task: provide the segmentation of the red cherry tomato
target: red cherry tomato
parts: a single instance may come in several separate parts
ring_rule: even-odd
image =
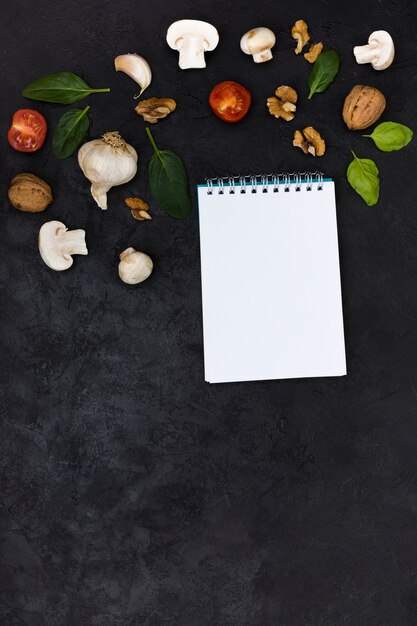
[[[40,149],[44,142],[47,130],[47,124],[45,118],[40,113],[35,110],[27,109],[20,109],[14,113],[11,126],[8,132],[8,140],[11,146],[15,149],[22,152],[33,152]]]
[[[241,85],[233,81],[225,81],[216,85],[211,92],[209,98],[209,103],[215,115],[224,121],[231,123],[237,122],[244,118],[248,112],[251,102],[251,95],[249,91]]]

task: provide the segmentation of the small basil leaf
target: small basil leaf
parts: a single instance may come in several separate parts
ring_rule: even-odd
[[[191,211],[192,203],[189,191],[189,185],[187,172],[184,164],[181,158],[174,153],[168,150],[159,150],[156,145],[149,128],[145,128],[154,149],[154,154],[151,159],[148,166],[148,171],[150,190],[158,205],[174,218],[182,219],[188,216]]]
[[[109,92],[110,88],[95,89],[91,88],[78,76],[70,72],[61,72],[46,76],[33,82],[26,87],[23,92],[23,96],[34,100],[41,101],[64,104],[71,104],[80,100],[92,93],[105,92]]]
[[[308,98],[310,100],[314,93],[321,93],[325,91],[328,86],[332,83],[339,70],[340,62],[340,58],[338,52],[334,50],[328,50],[330,51],[323,52],[317,59],[314,64],[308,80],[310,91]]]
[[[60,159],[64,159],[72,155],[85,138],[89,127],[89,121],[87,114],[90,107],[88,105],[84,110],[74,109],[67,111],[60,120],[54,134],[52,142],[53,150],[54,154]]]
[[[350,164],[347,170],[347,178],[350,184],[355,190],[364,200],[368,206],[372,206],[377,203],[379,196],[379,172],[375,162],[369,159],[361,159],[357,157],[353,151],[352,152],[354,159]]]
[[[413,131],[405,125],[393,122],[383,122],[376,127],[370,135],[365,135],[363,136],[372,138],[376,145],[381,151],[388,152],[399,150],[406,146],[410,142],[413,137]]]

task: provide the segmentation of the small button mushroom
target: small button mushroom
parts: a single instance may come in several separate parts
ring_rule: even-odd
[[[149,277],[153,270],[153,263],[150,257],[146,254],[140,251],[136,251],[133,247],[129,247],[119,255],[120,260],[118,268],[120,278],[124,282],[132,285],[140,283],[144,281]]]
[[[173,23],[168,29],[166,39],[170,48],[179,51],[179,66],[181,69],[200,68],[205,68],[206,64],[204,55],[206,51],[211,51],[215,49],[219,40],[219,35],[217,29],[209,23],[198,20],[180,20]]]
[[[395,51],[393,40],[389,33],[381,30],[373,32],[368,39],[368,44],[363,46],[355,46],[353,50],[357,63],[362,64],[371,63],[373,68],[376,70],[383,70],[389,67],[393,62]]]
[[[275,45],[276,39],[273,31],[265,27],[257,27],[245,33],[241,39],[240,44],[241,50],[246,54],[252,55],[255,63],[260,63],[268,61],[272,59],[271,48]]]
[[[69,231],[63,223],[58,221],[51,221],[46,223],[41,227],[38,238],[39,250],[42,258],[47,266],[56,271],[61,271],[66,270],[72,266],[73,262],[72,255],[76,254],[87,255],[88,253],[85,241],[85,231],[81,229]]]

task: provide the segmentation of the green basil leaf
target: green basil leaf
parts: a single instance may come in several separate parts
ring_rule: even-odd
[[[154,154],[151,159],[148,166],[149,183],[152,194],[159,206],[165,210],[168,214],[175,218],[180,219],[187,217],[191,211],[192,203],[189,191],[188,175],[184,164],[181,158],[173,152],[166,150],[159,150],[156,145],[149,128],[145,128],[154,150]]]
[[[60,72],[44,77],[33,82],[26,87],[23,92],[23,96],[35,100],[56,103],[67,104],[71,104],[80,100],[92,93],[105,92],[109,92],[111,88],[105,88],[97,89],[91,88],[78,76],[70,72]]]
[[[399,150],[406,146],[410,142],[413,137],[413,131],[405,125],[393,122],[383,122],[376,127],[370,135],[365,135],[363,136],[372,138],[376,145],[381,151],[388,152]]]
[[[354,159],[350,164],[347,170],[347,178],[350,184],[355,190],[364,200],[368,206],[372,206],[377,203],[379,196],[379,171],[374,161],[367,159],[361,159],[357,157],[353,151],[352,152]]]
[[[308,80],[308,84],[310,88],[308,99],[311,99],[314,93],[322,93],[333,81],[339,70],[340,62],[340,58],[338,52],[334,50],[330,50],[320,54],[314,64]]]
[[[85,138],[89,127],[89,120],[86,114],[90,108],[88,105],[84,110],[74,109],[67,111],[60,120],[54,134],[52,142],[53,150],[54,154],[60,159],[64,159],[72,155]]]

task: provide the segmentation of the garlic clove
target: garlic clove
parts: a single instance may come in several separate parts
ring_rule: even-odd
[[[134,98],[138,98],[150,84],[152,79],[152,74],[151,69],[147,61],[139,55],[134,53],[129,53],[127,54],[117,56],[114,61],[116,71],[120,71],[125,73],[136,82],[138,83],[141,88],[140,93]]]

